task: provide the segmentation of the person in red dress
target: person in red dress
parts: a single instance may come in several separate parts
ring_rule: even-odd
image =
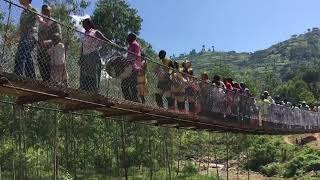
[[[225,81],[226,94],[225,99],[225,103],[226,109],[224,114],[226,114],[223,116],[227,117],[225,116],[230,116],[232,114],[232,110],[233,94],[233,88],[234,90],[232,83],[233,82],[232,78],[226,78]]]

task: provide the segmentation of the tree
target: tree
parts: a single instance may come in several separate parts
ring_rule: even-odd
[[[274,90],[274,89],[278,87],[281,83],[281,80],[277,74],[273,72],[268,72],[263,75],[262,80],[264,82],[263,86],[263,90],[265,91],[269,91],[272,95]]]
[[[290,101],[296,103],[298,103],[302,101],[308,101],[306,102],[311,103],[315,102],[315,98],[313,94],[310,90],[307,83],[302,80],[296,78],[292,80],[291,80],[287,83],[286,83],[279,87],[276,91],[280,96],[285,97]]]
[[[220,75],[222,77],[229,77],[236,78],[238,74],[238,71],[232,70],[234,69],[230,66],[226,64],[219,62],[221,63],[216,63],[209,72],[209,76],[212,77],[215,75]]]
[[[62,16],[66,14],[68,15],[72,13],[74,14],[78,14],[83,15],[85,9],[90,5],[90,1],[88,0],[43,0],[44,4],[48,4],[54,7],[55,10],[59,10],[60,13],[56,13],[57,16]]]
[[[94,22],[98,29],[102,31],[106,36],[108,38],[116,43],[125,46],[126,42],[127,33],[132,32],[138,35],[141,29],[142,18],[137,14],[137,10],[129,6],[128,2],[121,0],[99,0],[97,3],[96,8],[93,14],[93,18]]]
[[[310,84],[311,83],[315,83],[319,81],[320,79],[320,71],[308,70],[310,71],[307,71],[303,74],[302,79],[306,82]]]

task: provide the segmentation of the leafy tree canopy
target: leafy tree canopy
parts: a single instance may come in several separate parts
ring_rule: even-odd
[[[103,32],[108,38],[121,45],[126,45],[126,39],[128,32],[132,32],[138,35],[141,29],[142,18],[138,15],[138,11],[130,6],[126,1],[118,0],[99,0],[97,3],[96,8],[93,14],[93,19],[97,28]]]

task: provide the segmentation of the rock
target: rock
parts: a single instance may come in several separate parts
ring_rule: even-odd
[[[211,168],[217,168],[221,169],[224,168],[224,165],[220,164],[210,163],[209,166]]]
[[[313,141],[316,141],[318,139],[316,137],[312,136],[308,136],[306,137],[301,139],[301,142],[300,140],[299,145],[304,145]]]

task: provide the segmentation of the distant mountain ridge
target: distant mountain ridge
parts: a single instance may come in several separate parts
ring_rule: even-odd
[[[266,49],[257,51],[253,53],[245,53],[247,52],[238,53],[234,51],[224,52],[208,51],[203,48],[201,52],[197,53],[193,49],[189,54],[181,56],[173,59],[179,60],[183,60],[187,59],[193,62],[194,68],[200,70],[208,70],[217,64],[224,63],[233,66],[242,70],[254,70],[258,72],[273,71],[281,74],[281,75],[285,74],[289,71],[299,68],[299,66],[315,63],[319,61],[320,57],[320,28],[311,28],[313,29],[308,29],[306,33],[298,35],[292,35],[290,39],[277,43]]]

